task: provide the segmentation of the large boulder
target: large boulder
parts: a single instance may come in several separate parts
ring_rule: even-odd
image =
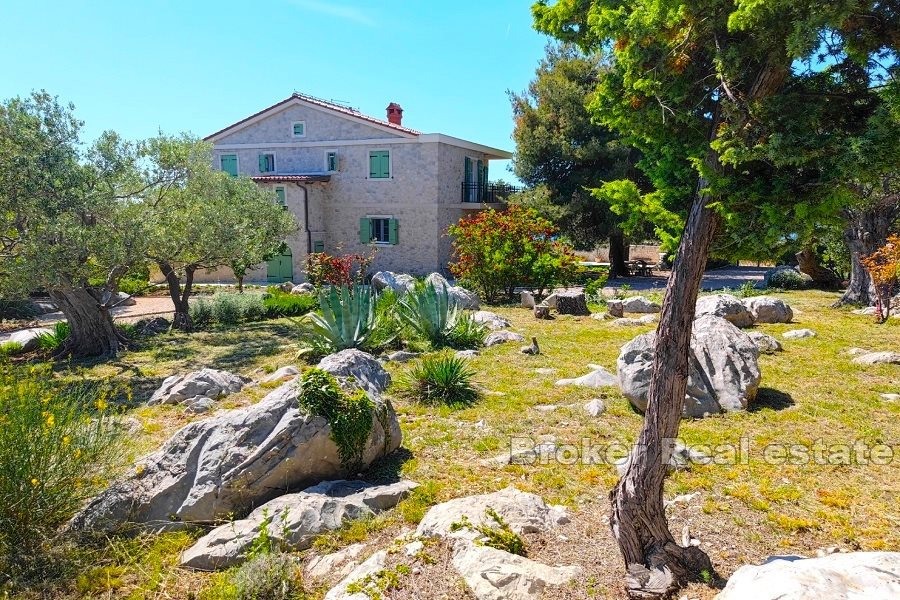
[[[479,310],[474,313],[472,318],[476,322],[485,325],[488,329],[493,331],[505,328],[510,326],[510,322],[506,319],[495,313],[490,311],[483,311]]]
[[[561,291],[556,293],[556,309],[559,314],[564,314],[580,316],[585,316],[590,315],[584,292],[574,291]]]
[[[453,286],[440,274],[435,272],[428,275],[425,280],[426,284],[446,289],[451,302],[461,309],[479,310],[480,306],[480,300],[477,294],[460,286]]]
[[[726,294],[714,294],[699,298],[696,304],[696,317],[710,315],[723,318],[740,328],[744,328],[752,326],[754,322],[752,314],[738,298],[732,295]]]
[[[755,323],[789,323],[793,317],[793,312],[790,306],[782,300],[769,296],[757,296],[743,299],[742,303],[750,313]]]
[[[746,565],[738,569],[729,579],[725,588],[716,596],[716,600],[825,600],[829,599],[858,600],[884,600],[900,598],[900,552],[853,552],[833,554],[817,558],[807,558],[795,556],[777,556],[768,558],[762,565]]]
[[[891,364],[900,365],[900,353],[891,351],[880,351],[878,352],[868,352],[855,357],[852,362],[856,364],[866,365],[887,364]]]
[[[729,322],[722,318],[708,315],[698,318],[694,323],[690,346],[689,375],[684,408],[684,417],[696,418],[725,411],[745,410],[750,402],[754,399],[761,379],[758,363],[759,350],[751,338]],[[623,393],[639,411],[645,411],[654,355],[655,333],[648,333],[636,337],[622,348],[617,364],[619,383]]]
[[[244,560],[247,552],[266,526],[270,540],[295,550],[308,549],[317,535],[340,527],[347,521],[371,516],[393,507],[419,484],[405,480],[385,485],[371,485],[361,481],[340,480],[324,482],[297,493],[283,495],[258,507],[246,517],[217,527],[201,538],[181,555],[181,566],[202,570],[214,570],[227,568]]]
[[[316,293],[316,289],[314,285],[308,282],[305,282],[300,284],[293,287],[290,293],[294,295],[311,295]]]
[[[624,312],[629,313],[659,313],[661,309],[660,305],[649,300],[642,296],[627,297],[621,301]]]
[[[23,352],[29,352],[37,349],[40,345],[40,336],[52,334],[51,330],[47,328],[32,328],[13,332],[5,342],[20,344]]]
[[[167,377],[147,402],[148,405],[165,404],[183,404],[201,398],[217,399],[241,390],[250,380],[241,376],[222,370],[206,368],[187,374]]]
[[[371,355],[356,349],[348,349],[327,356],[321,359],[317,367],[336,376],[354,378],[368,393],[378,395],[385,391],[391,382],[391,377],[378,360]]]
[[[521,335],[517,333],[505,330],[501,330],[497,331],[493,331],[486,335],[483,342],[484,346],[487,347],[509,342],[524,342],[525,338]]]
[[[378,291],[389,289],[401,296],[415,287],[415,278],[407,274],[398,274],[388,271],[378,271],[373,277],[371,283],[374,288]]]
[[[191,423],[177,432],[157,451],[140,460],[137,467],[87,504],[69,525],[73,529],[113,531],[130,522],[158,530],[178,529],[190,523],[207,523],[246,515],[253,508],[289,490],[345,476],[349,469],[342,462],[329,425],[325,418],[310,414],[298,405],[299,381],[293,380],[277,388],[256,404]],[[362,449],[360,460],[362,468],[395,450],[401,444],[402,436],[396,415],[390,403],[371,393],[374,404],[371,429]],[[359,389],[360,379],[338,378],[345,389]]]

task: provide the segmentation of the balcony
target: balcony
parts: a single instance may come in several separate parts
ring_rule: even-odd
[[[462,182],[461,187],[461,202],[466,203],[492,204],[505,202],[510,195],[522,191],[523,188],[506,184],[492,184],[494,183],[481,184],[473,182]]]

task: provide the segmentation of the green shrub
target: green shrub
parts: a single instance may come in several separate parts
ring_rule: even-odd
[[[251,322],[263,320],[267,317],[267,309],[264,303],[263,295],[254,293],[244,293],[238,294],[239,298],[238,302],[241,310],[241,320]]]
[[[456,349],[475,349],[481,347],[485,336],[488,330],[486,325],[475,320],[473,315],[466,313],[462,313],[457,319],[455,323],[448,333],[447,339],[450,346]]]
[[[475,374],[468,365],[466,359],[443,355],[427,356],[412,366],[401,380],[405,392],[410,398],[426,404],[442,404],[452,406],[469,405],[477,400],[479,394],[471,382]]]
[[[0,344],[0,359],[19,354],[24,351],[24,347],[21,343],[17,342],[7,342]]]
[[[71,518],[82,503],[107,485],[106,479],[119,456],[119,431],[109,414],[107,399],[111,391],[83,385],[63,388],[55,384],[49,367],[17,368],[0,364],[0,551],[3,573],[36,569],[43,551],[51,549],[59,526]]]
[[[493,508],[489,507],[486,510],[486,515],[495,522],[497,526],[492,526],[485,524],[473,525],[464,514],[460,521],[451,524],[451,531],[458,531],[462,529],[469,529],[480,533],[483,537],[477,540],[478,544],[502,550],[523,557],[527,555],[524,540],[512,530],[502,517],[493,509]]]
[[[773,288],[778,288],[786,290],[801,290],[809,287],[809,279],[798,271],[794,269],[785,268],[778,271],[771,276],[768,281],[768,287]]]
[[[34,304],[28,299],[18,299],[12,300],[0,299],[0,320],[11,320],[28,319],[36,316],[36,309]]]
[[[279,552],[277,553],[266,553],[255,555],[234,571],[231,580],[234,587],[236,600],[288,600],[296,597],[301,588],[300,570],[296,559],[288,554]]]
[[[338,448],[342,465],[354,472],[361,465],[363,451],[372,427],[372,413],[374,404],[362,389],[350,394],[343,391],[335,378],[330,374],[318,368],[312,368],[302,373],[298,400],[298,404],[311,414],[325,418],[331,429],[331,437]]]
[[[317,298],[311,294],[293,294],[281,291],[276,288],[272,288],[263,297],[263,304],[268,318],[294,317],[301,316],[317,308],[318,304]]]
[[[189,315],[194,327],[199,328],[205,327],[213,322],[213,305],[208,299],[201,297],[192,298],[189,304]]]
[[[316,352],[329,351],[338,351],[350,348],[364,347],[373,331],[378,326],[375,308],[375,299],[370,287],[357,285],[350,288],[343,286],[339,288],[333,286],[319,292],[319,313],[311,313],[307,315],[312,325],[312,331],[307,340]]]
[[[227,325],[235,325],[241,321],[242,313],[240,302],[236,294],[226,294],[215,294],[212,299],[212,316],[214,321],[220,324]]]
[[[70,329],[68,323],[64,321],[60,321],[53,324],[49,332],[41,333],[38,337],[38,343],[41,350],[48,351],[54,351],[60,347],[70,335]]]

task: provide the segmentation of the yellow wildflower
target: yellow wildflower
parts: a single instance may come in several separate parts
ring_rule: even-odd
[[[97,400],[96,405],[97,409],[102,412],[103,411],[108,407],[108,405],[104,398],[101,397],[101,398]]]
[[[82,452],[80,448],[77,448],[74,453],[74,456],[76,459],[80,457]]]
[[[64,445],[68,445],[70,442],[70,437],[68,436],[64,436],[62,439],[63,446]]]
[[[47,427],[53,427],[55,423],[55,417],[51,412],[46,418],[46,423]]]
[[[39,484],[39,480],[35,478],[31,478],[31,483],[33,486],[37,486]]]

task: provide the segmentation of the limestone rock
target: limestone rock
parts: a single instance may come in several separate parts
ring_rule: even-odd
[[[680,440],[676,440],[669,446],[663,448],[664,452],[668,452],[669,456],[667,463],[667,471],[670,472],[677,470],[688,470],[693,463],[702,464],[708,464],[711,458],[699,451],[684,445]],[[615,466],[620,477],[624,475],[630,463],[631,455],[619,459],[615,461]]]
[[[372,286],[378,291],[389,289],[398,295],[402,295],[415,287],[415,278],[407,274],[398,274],[388,271],[378,271],[373,277],[371,281]]]
[[[607,300],[607,311],[609,315],[620,318],[624,316],[624,302],[621,300]]]
[[[215,404],[214,400],[205,396],[196,396],[187,400],[183,404],[186,412],[192,414],[199,414],[208,412],[214,408]]]
[[[358,566],[338,584],[325,595],[324,600],[371,600],[371,595],[362,592],[348,593],[348,587],[357,582],[364,580],[367,576],[376,574],[380,571],[384,570],[387,563],[387,550],[382,550],[375,553]]]
[[[21,344],[23,352],[29,352],[38,349],[40,345],[39,339],[41,335],[48,334],[52,334],[51,330],[47,328],[32,328],[14,332],[8,337],[7,342]]]
[[[762,354],[772,354],[783,350],[782,346],[778,340],[772,336],[758,331],[751,331],[747,333]]]
[[[542,320],[546,320],[551,318],[550,311],[550,307],[544,304],[540,304],[533,307],[533,314],[536,319]]]
[[[393,362],[405,363],[418,357],[419,353],[403,351],[395,351],[387,356],[387,360]]]
[[[578,566],[565,566],[555,567],[546,565],[533,560],[494,548],[469,542],[462,542],[455,545],[452,563],[477,600],[537,600],[541,598],[546,588],[552,586],[563,586],[579,576],[583,570]]]
[[[314,285],[308,282],[303,283],[293,287],[290,292],[293,295],[302,295],[306,294],[308,295],[315,294],[316,290]]]
[[[288,281],[277,285],[276,287],[281,291],[287,293],[291,292],[296,285],[292,282]]]
[[[493,493],[458,498],[433,506],[426,514],[417,527],[416,537],[471,537],[472,532],[466,530],[452,531],[453,523],[460,522],[464,515],[472,525],[495,525],[485,512],[489,508],[495,510],[508,524],[512,531],[518,534],[543,532],[569,521],[565,508],[558,506],[548,506],[539,496],[521,491],[513,487],[509,487]]]
[[[391,376],[375,358],[369,354],[356,349],[348,349],[327,356],[321,359],[317,367],[336,376],[347,377],[352,377],[370,394],[379,395],[386,390],[391,383]]]
[[[546,304],[548,306],[552,309],[557,309],[558,295],[557,293],[552,293],[543,299],[542,304]]]
[[[570,291],[556,292],[556,309],[559,314],[563,314],[581,316],[585,316],[590,315],[584,292]]]
[[[298,405],[298,381],[290,381],[277,388],[256,404],[223,412],[213,417],[193,422],[176,432],[160,449],[140,460],[138,466],[88,503],[69,524],[70,529],[114,531],[127,523],[141,524],[144,528],[162,530],[178,529],[190,523],[208,523],[216,520],[244,516],[253,508],[279,495],[286,490],[346,476],[347,468],[341,462],[338,449],[331,437],[331,430],[325,418],[310,415]],[[402,435],[396,415],[389,402],[383,401],[376,395],[369,395],[375,403],[370,434],[362,449],[362,467],[400,447]],[[344,386],[360,385],[349,380],[342,380]]]
[[[533,309],[536,304],[534,296],[531,292],[527,291],[522,291],[520,294],[521,307],[529,309]]]
[[[189,399],[200,397],[217,399],[241,390],[249,380],[227,371],[207,368],[206,368],[183,375],[174,375],[165,379],[147,402],[148,405],[165,404],[180,404]]]
[[[864,365],[891,364],[900,365],[900,353],[888,351],[882,351],[878,352],[871,352],[857,356],[851,361],[854,363]]]
[[[480,310],[475,312],[473,315],[473,319],[477,322],[482,324],[492,331],[502,329],[510,326],[510,322],[508,320],[493,312]]]
[[[623,326],[627,327],[630,326],[642,326],[656,322],[656,316],[652,314],[649,314],[639,318],[617,318],[610,323],[616,327]]]
[[[291,365],[287,365],[279,368],[278,369],[262,378],[259,383],[264,384],[279,382],[293,378],[300,374],[300,370],[295,366]]]
[[[695,320],[690,347],[689,375],[683,416],[694,418],[727,411],[745,410],[747,406],[755,397],[761,378],[758,363],[759,349],[750,337],[723,318],[712,316],[704,316]],[[619,383],[623,393],[639,411],[645,411],[654,355],[655,333],[648,333],[636,337],[622,348],[617,364]]]
[[[222,569],[242,562],[248,549],[259,535],[264,522],[268,519],[267,531],[270,538],[295,550],[309,548],[316,536],[326,531],[337,529],[347,521],[373,515],[393,507],[418,485],[410,481],[401,481],[393,484],[373,486],[361,481],[340,480],[323,482],[297,493],[283,495],[258,507],[245,518],[219,526],[200,539],[182,554],[181,566],[202,570]]]
[[[800,339],[811,338],[816,336],[815,332],[809,329],[803,329],[789,330],[781,335],[786,339]]]
[[[883,393],[879,396],[884,400],[892,402],[896,401],[900,401],[900,394],[896,393]]]
[[[604,403],[602,399],[596,398],[590,401],[584,405],[584,409],[588,415],[595,418],[599,416],[604,413],[606,408]]]
[[[618,378],[613,374],[602,367],[594,365],[595,368],[589,373],[580,377],[575,378],[561,379],[554,384],[557,386],[565,386],[570,385],[595,388],[609,387],[618,385]]]
[[[626,297],[622,302],[624,312],[629,313],[659,313],[661,309],[660,305],[649,300],[642,296]]]
[[[471,350],[461,350],[456,352],[455,355],[456,358],[469,359],[479,356],[479,351],[469,349]]]
[[[314,556],[307,564],[305,570],[306,576],[312,579],[322,580],[335,575],[342,578],[350,574],[359,564],[358,559],[366,548],[366,544],[358,543],[349,546],[337,552],[321,556]]]
[[[823,600],[827,599],[866,600],[900,598],[900,552],[852,552],[832,554],[817,558],[805,558],[797,556],[773,556],[760,565],[746,565],[738,569],[729,579],[725,588],[716,596],[716,600]]]
[[[723,318],[740,328],[744,328],[752,326],[754,322],[752,314],[739,299],[732,295],[726,294],[714,294],[700,297],[696,304],[696,317],[710,315]]]
[[[425,280],[425,283],[434,287],[442,287],[447,290],[450,301],[460,308],[467,309],[476,310],[480,308],[480,300],[477,294],[459,286],[451,286],[447,280],[440,274],[435,272],[428,275]]]
[[[494,331],[486,336],[484,340],[484,346],[488,347],[507,342],[524,342],[525,338],[520,334],[504,330]]]
[[[768,296],[757,296],[743,299],[742,303],[750,313],[755,323],[789,323],[793,318],[793,311],[789,305],[780,299]]]
[[[134,306],[138,303],[132,296],[124,292],[120,291],[116,293],[115,298],[111,301],[111,306]]]

